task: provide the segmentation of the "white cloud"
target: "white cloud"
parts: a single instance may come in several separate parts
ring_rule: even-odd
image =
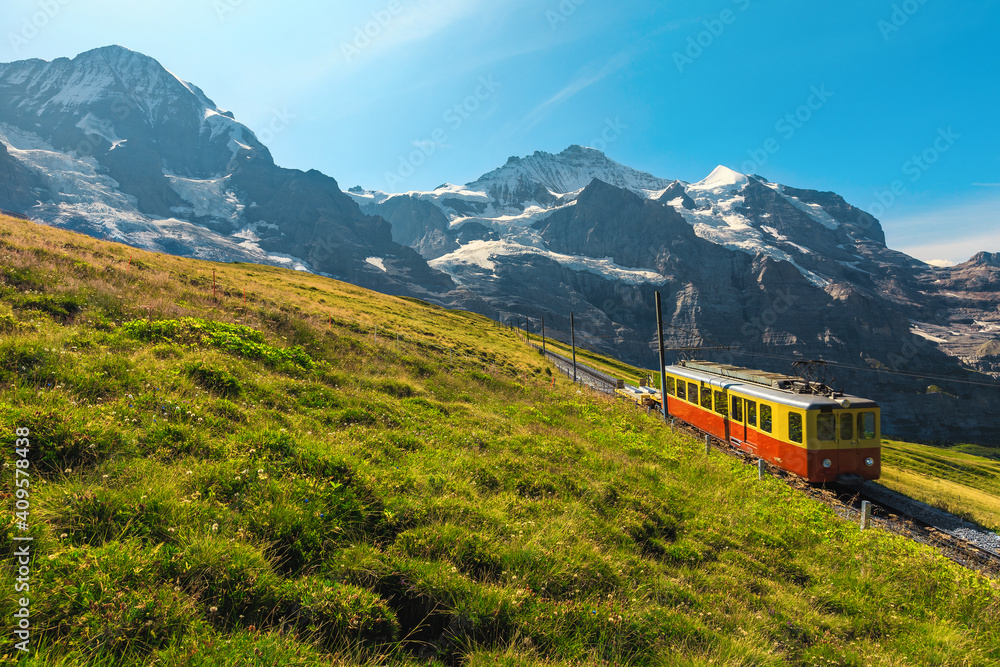
[[[994,232],[987,234],[954,238],[954,234],[948,236],[954,240],[946,241],[940,241],[912,246],[904,246],[897,249],[902,252],[935,266],[949,266],[967,261],[976,254],[983,251],[994,252],[1000,252],[1000,234]]]
[[[529,130],[540,122],[553,110],[576,95],[628,65],[632,59],[631,53],[623,50],[595,72],[584,72],[555,94],[540,104],[525,116],[520,125],[523,132]]]
[[[888,245],[928,263],[941,262],[962,263],[981,251],[1000,252],[1000,197],[994,194],[975,201],[963,201],[907,216],[887,217],[882,223],[887,235]]]

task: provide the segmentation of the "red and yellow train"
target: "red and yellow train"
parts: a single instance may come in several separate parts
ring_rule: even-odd
[[[666,398],[668,415],[682,420],[723,441],[815,483],[877,479],[880,475],[880,412],[878,404],[871,400],[830,391],[826,388],[796,377],[707,362],[688,362],[666,367]]]

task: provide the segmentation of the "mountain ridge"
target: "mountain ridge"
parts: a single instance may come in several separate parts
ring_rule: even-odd
[[[162,252],[213,260],[268,263],[340,278],[361,286],[496,316],[544,317],[555,335],[567,335],[571,310],[580,328],[580,341],[643,367],[656,364],[649,316],[656,290],[666,299],[669,347],[705,347],[707,341],[723,341],[738,364],[785,371],[788,358],[818,358],[911,374],[872,378],[859,370],[841,379],[883,395],[889,432],[925,439],[948,437],[946,418],[977,439],[1000,433],[1000,407],[958,385],[930,396],[919,374],[967,378],[967,368],[1000,377],[1000,361],[986,354],[1000,329],[994,257],[984,255],[953,269],[936,269],[887,247],[879,221],[834,193],[796,188],[720,166],[696,183],[658,177],[618,163],[596,149],[573,145],[557,154],[542,151],[516,158],[464,185],[445,184],[432,191],[393,194],[356,188],[343,192],[336,179],[318,172],[280,168],[254,134],[195,87],[150,58],[121,47],[105,47],[68,59],[0,64],[0,206],[49,224]]]

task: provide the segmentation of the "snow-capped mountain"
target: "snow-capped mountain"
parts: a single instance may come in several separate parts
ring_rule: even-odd
[[[869,386],[888,407],[887,424],[914,437],[940,437],[948,429],[927,425],[931,415],[941,416],[942,394],[925,392],[930,383],[918,375],[963,374],[957,367],[970,364],[987,373],[1000,369],[998,294],[985,298],[962,285],[993,284],[996,272],[983,257],[955,270],[939,270],[888,248],[879,221],[834,193],[795,188],[720,166],[695,183],[661,178],[620,165],[594,149],[573,146],[558,154],[541,153],[511,159],[502,167],[462,186],[447,184],[429,192],[386,193],[355,188],[347,193],[367,212],[389,220],[395,240],[419,250],[430,264],[504,314],[544,316],[550,330],[566,336],[570,310],[580,325],[578,340],[653,368],[651,315],[654,291],[661,291],[669,305],[667,338],[673,346],[727,345],[726,362],[787,371],[789,363],[776,357],[825,358],[852,366],[837,373],[855,388]],[[967,402],[947,406],[951,425],[961,414],[968,428],[979,429]],[[865,372],[865,368],[901,371],[905,367],[911,376]],[[943,337],[928,332],[948,329]]]
[[[788,372],[788,359],[823,358],[838,362],[839,384],[882,401],[888,432],[925,439],[954,437],[991,440],[1000,432],[1000,398],[939,377],[978,378],[968,368],[1000,376],[999,260],[985,253],[953,269],[936,269],[888,248],[879,221],[830,192],[800,189],[720,167],[696,183],[658,177],[623,165],[595,150],[574,145],[558,154],[540,152],[508,162],[468,184],[395,194],[353,188],[345,194],[328,175],[280,168],[253,132],[211,101],[199,88],[176,77],[153,59],[120,47],[105,47],[68,59],[0,64],[0,209],[26,214],[39,221],[161,252],[218,260],[270,263],[331,275],[359,285],[495,315],[545,317],[549,334],[568,338],[569,312],[576,313],[578,341],[648,368],[655,366],[653,292],[664,294],[668,344],[675,347],[725,344],[722,361]]]
[[[885,243],[879,222],[832,193],[800,190],[768,182],[761,176],[746,176],[720,165],[703,180],[693,183],[664,179],[621,165],[595,149],[573,146],[556,155],[540,152],[524,158],[511,157],[505,165],[464,186],[446,184],[431,192],[411,192],[394,195],[355,188],[348,192],[366,212],[381,215],[392,223],[394,239],[419,251],[434,265],[462,282],[463,266],[485,267],[491,256],[546,255],[563,265],[589,266],[593,270],[628,275],[629,269],[604,260],[593,252],[605,253],[609,257],[628,248],[630,242],[645,246],[640,238],[613,237],[605,248],[581,248],[581,256],[568,256],[553,251],[541,232],[545,218],[576,207],[587,188],[597,182],[654,203],[667,216],[679,215],[702,240],[753,256],[762,255],[792,264],[813,284],[823,288],[863,261],[855,247],[858,243]],[[657,269],[652,258],[638,268],[637,280],[664,282],[665,276],[647,273]]]
[[[0,65],[0,174],[9,176],[0,187],[0,208],[22,212],[39,221],[157,251],[217,260],[262,262],[328,274],[388,292],[442,296],[455,288],[448,276],[434,270],[412,249],[392,242],[389,224],[363,214],[330,177],[276,167],[267,148],[233,114],[218,107],[196,86],[175,76],[153,59],[116,45],[49,62],[32,60]]]

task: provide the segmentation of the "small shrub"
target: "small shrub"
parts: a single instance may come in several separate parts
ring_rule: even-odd
[[[11,303],[15,310],[29,310],[42,312],[63,323],[67,323],[86,306],[85,300],[81,297],[73,295],[52,295],[45,294],[39,295],[22,296]]]
[[[172,359],[177,359],[183,357],[183,352],[176,344],[165,343],[154,347],[151,351],[154,357],[161,360]]]
[[[216,394],[229,398],[235,398],[243,395],[243,384],[227,370],[214,368],[201,361],[188,364],[184,370],[187,375],[200,386]]]
[[[393,547],[393,551],[409,557],[425,560],[447,560],[461,571],[477,579],[491,578],[499,573],[502,567],[500,552],[490,539],[478,533],[474,533],[458,526],[445,524],[422,527],[407,531],[398,536]]]
[[[417,395],[417,391],[410,385],[403,382],[391,380],[384,380],[378,383],[377,387],[379,391],[388,395],[398,398],[409,398]]]
[[[162,341],[192,344],[219,349],[244,358],[262,361],[273,367],[285,368],[292,367],[311,369],[315,367],[314,360],[299,347],[279,348],[267,343],[263,333],[247,326],[189,318],[177,320],[135,320],[123,323],[122,328],[128,336],[145,341]]]
[[[368,411],[360,408],[350,408],[343,411],[336,422],[343,426],[359,425],[368,426],[373,426],[378,423],[378,419]]]
[[[81,466],[91,466],[108,457],[125,453],[131,448],[125,444],[120,429],[82,419],[77,413],[51,410],[30,410],[25,408],[12,410],[0,419],[0,423],[10,423],[9,433],[16,427],[30,429],[32,467],[44,474],[62,473],[66,469],[75,469]]]
[[[325,646],[332,648],[357,642],[370,643],[386,643],[398,640],[400,624],[388,603],[370,590],[340,583],[335,583],[316,577],[309,576],[282,583],[279,589],[281,619],[292,623],[302,631],[316,634]]]
[[[54,656],[76,651],[115,656],[117,660],[133,660],[170,644],[192,630],[192,620],[196,615],[193,600],[174,591],[172,585],[163,583],[162,578],[167,551],[145,549],[139,542],[115,542],[96,548],[74,548],[59,553],[57,558],[47,561],[39,571],[45,579],[38,586],[39,596],[32,595],[33,616],[46,619],[45,641],[52,643]]]

